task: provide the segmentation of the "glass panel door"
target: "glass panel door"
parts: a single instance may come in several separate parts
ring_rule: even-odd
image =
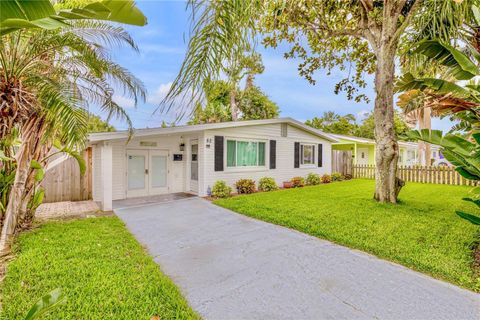
[[[150,158],[152,159],[151,174],[151,185],[153,188],[160,187],[166,187],[167,185],[167,156],[159,155],[154,155]]]
[[[128,155],[128,189],[130,190],[145,189],[145,174],[146,170],[145,163],[145,155]]]
[[[127,197],[137,197],[144,196],[148,195],[148,150],[127,150]]]
[[[169,156],[167,151],[153,150],[149,150],[149,189],[148,191],[150,195],[160,194],[169,192],[168,183],[169,163]]]

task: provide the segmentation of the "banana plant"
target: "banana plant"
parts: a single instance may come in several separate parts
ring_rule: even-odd
[[[396,83],[396,92],[403,92],[399,97],[399,101],[406,100],[413,100],[409,97],[416,97],[420,95],[422,99],[426,99],[426,103],[422,103],[421,107],[432,107],[432,115],[441,116],[450,116],[459,121],[459,123],[457,127],[469,132],[474,132],[480,130],[480,83],[475,79],[480,73],[480,53],[475,50],[470,46],[466,46],[465,50],[461,51],[451,45],[435,40],[424,40],[419,44],[414,53],[423,55],[443,67],[444,71],[442,77],[432,78],[416,78],[413,74],[409,73],[404,74]],[[419,108],[419,104],[411,103],[408,111]],[[467,81],[465,85],[463,83]]]
[[[453,165],[458,173],[466,179],[476,181],[480,184],[480,132],[473,133],[471,140],[452,134],[443,135],[442,131],[438,130],[431,130],[425,129],[423,130],[414,130],[410,131],[406,134],[408,138],[419,140],[434,144],[442,147],[442,153],[447,160]],[[478,185],[470,191],[470,196],[461,199],[473,204],[480,209],[480,186]],[[463,211],[456,211],[457,215],[467,220],[476,225],[480,225],[480,217]]]
[[[31,320],[38,319],[45,314],[56,307],[66,302],[66,297],[60,288],[57,288],[52,291],[44,296],[36,302],[34,306],[30,309],[28,313],[23,320]]]
[[[50,0],[2,0],[0,3],[0,36],[21,29],[38,28],[50,30],[68,26],[70,20],[90,19],[97,20],[105,20],[127,24],[141,26],[146,25],[147,20],[143,13],[136,6],[134,0],[106,0],[93,2],[81,8],[65,9],[60,9],[56,10]]]

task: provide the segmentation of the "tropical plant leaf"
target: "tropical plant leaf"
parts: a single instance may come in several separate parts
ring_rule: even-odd
[[[53,144],[55,148],[56,148],[60,151],[59,152],[65,153],[72,157],[76,159],[78,164],[79,164],[80,171],[82,175],[85,174],[86,170],[86,163],[81,154],[78,152],[72,149],[66,147],[61,144],[60,141],[56,140]]]
[[[32,160],[30,166],[32,167],[30,168],[37,169],[42,169],[42,165],[37,161],[36,160]]]
[[[449,45],[436,40],[425,40],[420,42],[415,52],[422,54],[432,59],[449,68],[449,73],[458,80],[470,80],[478,74],[478,67],[464,53]]]
[[[476,225],[480,225],[480,217],[467,213],[466,213],[462,211],[456,211],[456,214],[462,218]]]
[[[42,204],[44,197],[45,191],[43,188],[39,188],[35,193],[29,204],[30,209],[35,210]]]
[[[19,29],[30,28],[40,28],[50,30],[63,27],[68,26],[67,21],[72,20],[84,19],[105,20],[126,24],[142,26],[146,25],[147,21],[146,17],[135,4],[134,0],[105,0],[91,3],[82,8],[66,9],[62,9],[56,12],[52,4],[49,0],[37,0],[33,1],[19,0],[2,0],[0,3],[0,36]]]
[[[61,289],[57,288],[52,291],[38,300],[34,306],[30,310],[24,319],[25,320],[30,320],[37,319],[43,315],[57,306],[65,302],[66,298]]]
[[[469,98],[471,95],[470,91],[452,82],[443,79],[431,78],[416,78],[410,73],[406,73],[397,81],[395,89],[398,92],[402,92],[412,90],[418,90],[422,91],[426,90],[430,90],[440,95],[450,94],[456,97],[461,98]]]
[[[43,169],[36,169],[35,175],[34,178],[36,182],[41,182],[43,180],[45,172]]]
[[[475,204],[476,206],[480,207],[480,199],[468,198],[462,198],[462,200],[469,202],[471,202]]]

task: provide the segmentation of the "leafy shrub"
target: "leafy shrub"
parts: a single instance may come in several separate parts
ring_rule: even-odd
[[[354,177],[350,174],[345,174],[344,177],[345,180],[350,180]]]
[[[216,181],[212,189],[212,196],[218,198],[225,198],[230,197],[232,192],[232,188],[226,184],[226,182],[222,180],[218,180],[220,181]]]
[[[331,176],[327,174],[324,174],[321,178],[321,182],[324,183],[330,183],[331,181]]]
[[[340,181],[344,180],[344,176],[340,173],[339,172],[335,172],[333,173],[332,173],[331,177],[332,181]]]
[[[321,183],[320,176],[317,174],[313,173],[309,173],[306,178],[306,184],[309,185],[317,185]]]
[[[255,181],[250,179],[239,179],[235,184],[236,187],[239,194],[250,194],[255,192],[256,190]]]
[[[303,187],[305,184],[305,180],[304,178],[299,176],[300,177],[295,177],[291,179],[293,189],[294,188]]]
[[[264,191],[271,191],[278,190],[278,186],[273,178],[269,177],[262,177],[259,181],[259,187],[258,185],[259,190]]]

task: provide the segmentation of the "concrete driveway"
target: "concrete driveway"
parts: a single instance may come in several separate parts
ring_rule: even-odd
[[[145,245],[160,267],[181,289],[192,307],[206,319],[469,319],[480,319],[480,295],[437,280],[384,260],[288,229],[246,217],[216,206],[202,199],[193,198],[160,204],[114,210],[141,243]]]

